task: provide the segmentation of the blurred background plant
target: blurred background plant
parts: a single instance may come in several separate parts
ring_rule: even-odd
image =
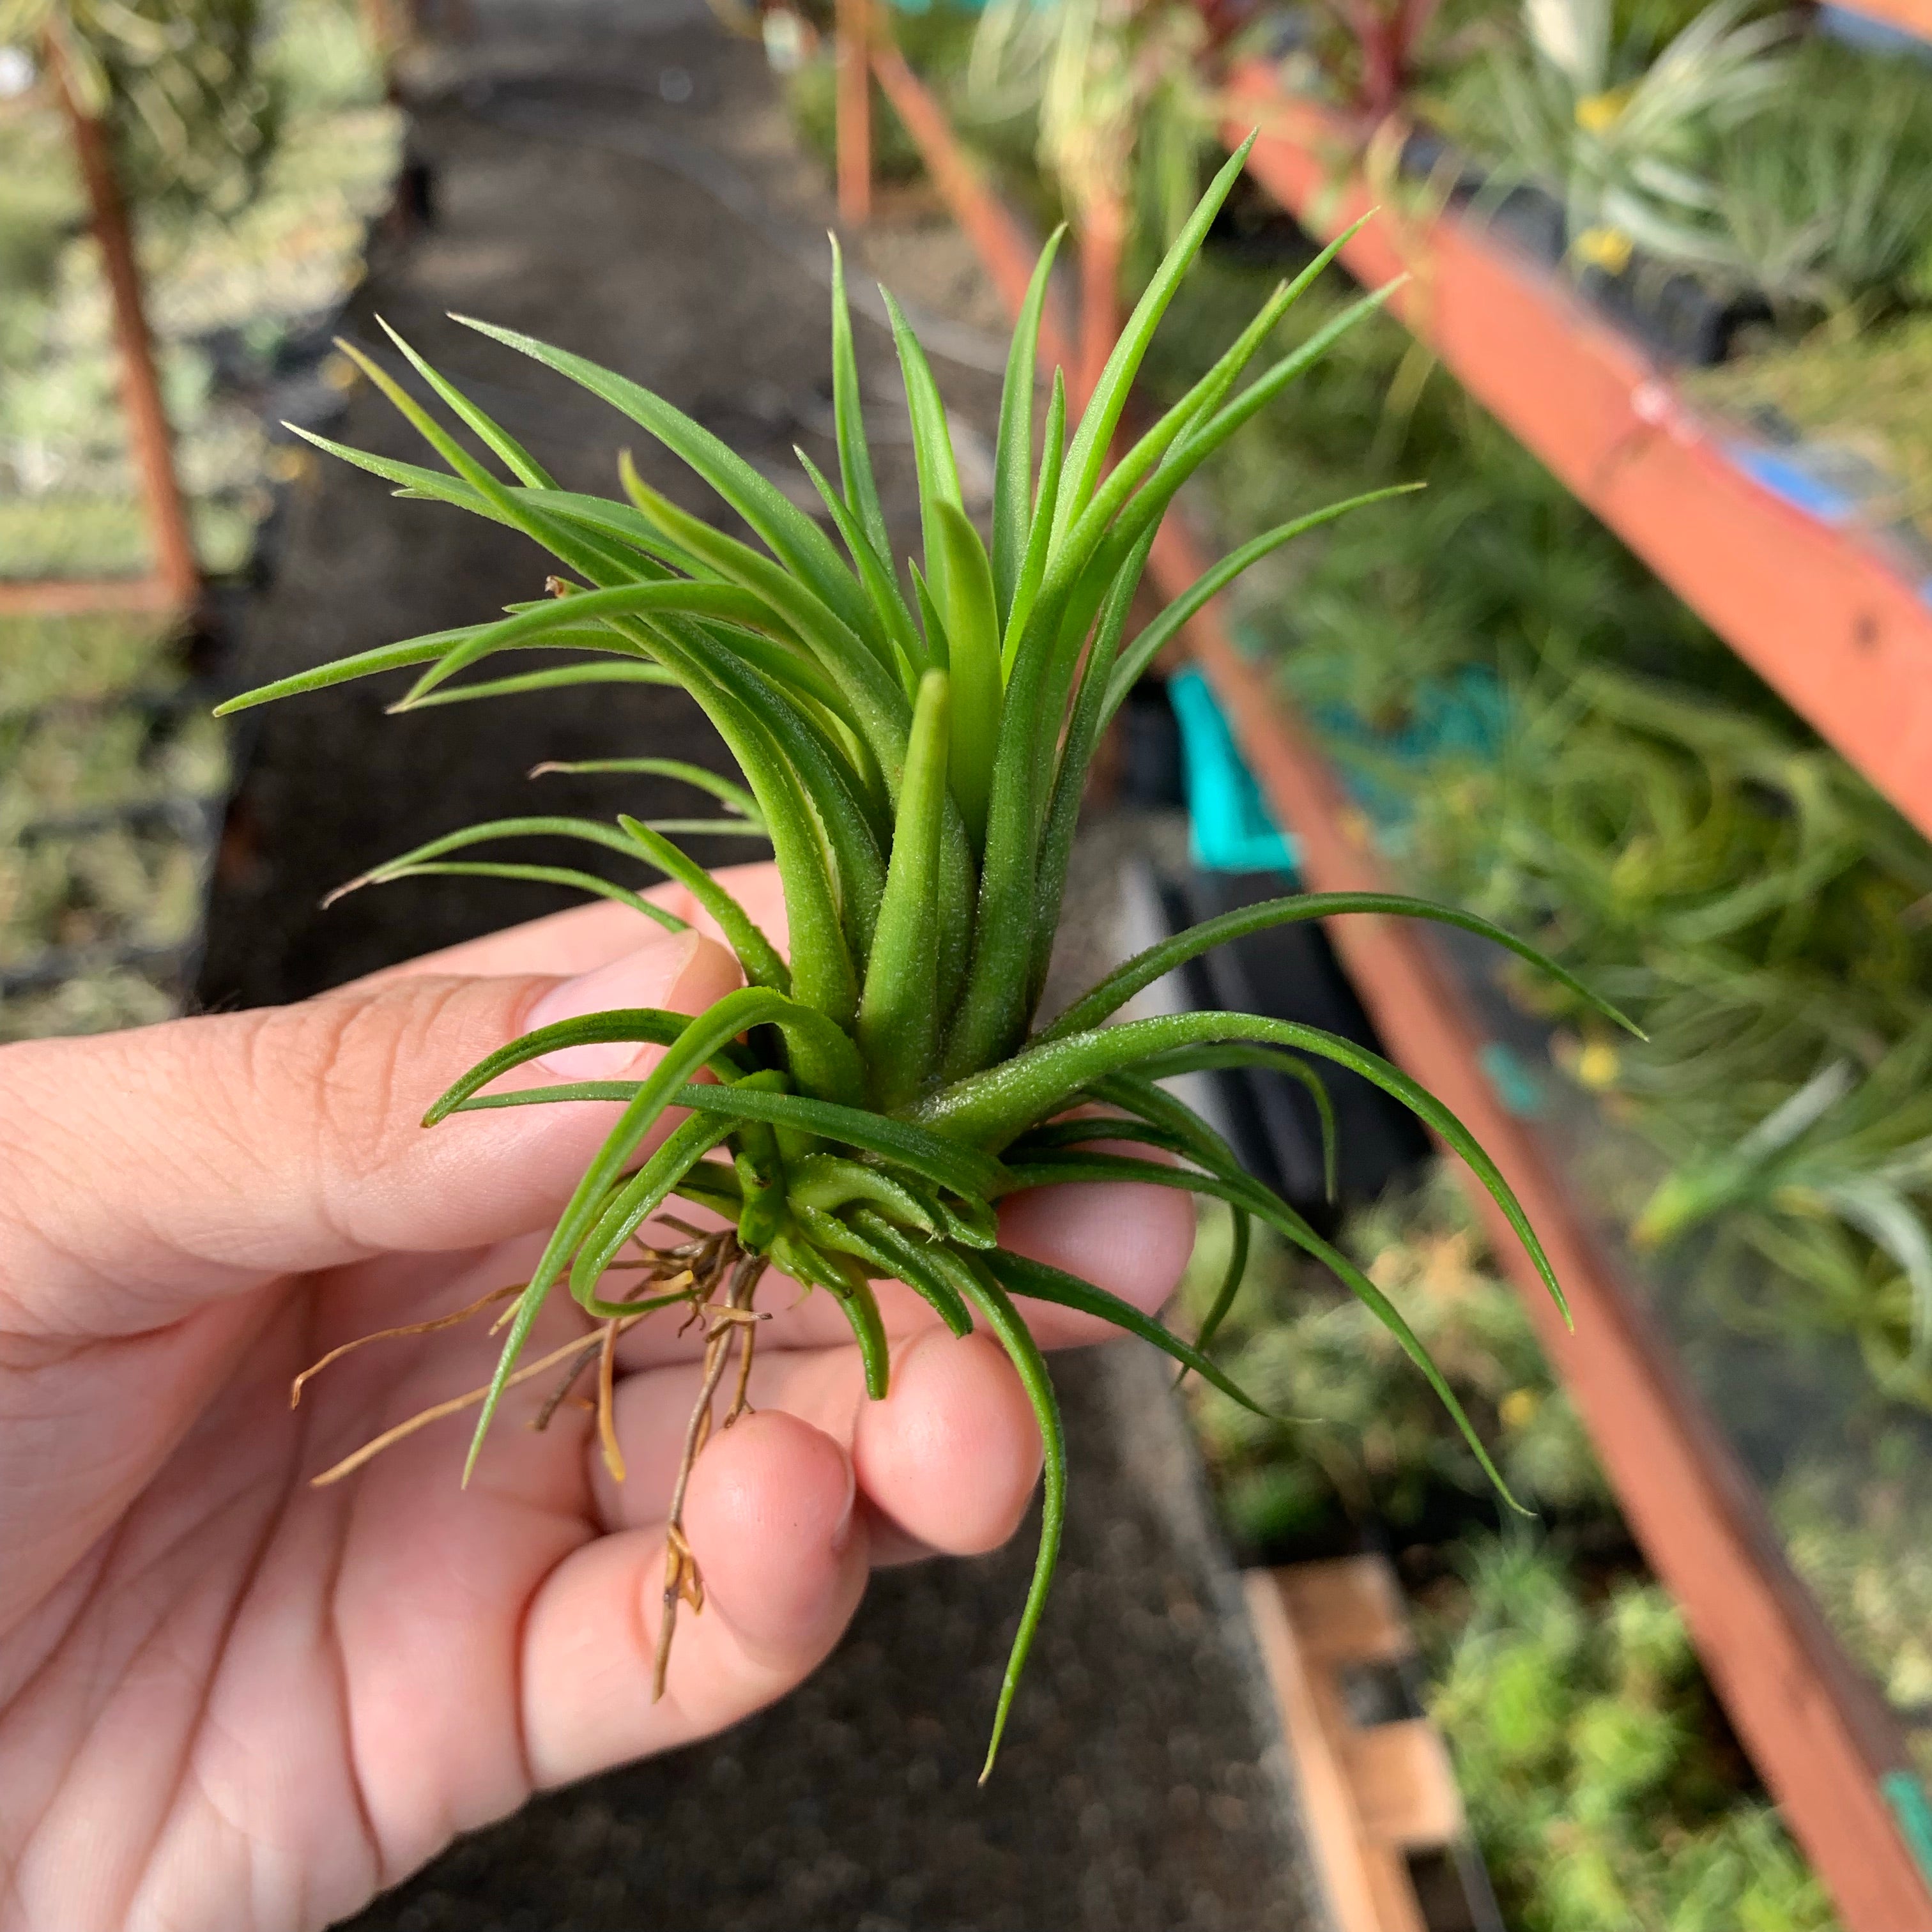
[[[1035,128],[1037,161],[1077,226],[1093,222],[1096,212],[1126,196],[1132,212],[1136,246],[1152,262],[1177,233],[1197,196],[1200,166],[1215,135],[1213,95],[1198,66],[1208,30],[1198,12],[1161,0],[1064,0],[1048,8],[1033,0],[991,0],[975,37],[962,96],[968,112],[976,122],[1030,116]]]
[[[1205,1388],[1190,1394],[1222,1510],[1237,1539],[1252,1554],[1278,1561],[1366,1540],[1396,1548],[1418,1592],[1424,1706],[1448,1740],[1473,1832],[1510,1924],[1526,1932],[1590,1932],[1637,1925],[1671,1932],[1820,1932],[1834,1924],[1828,1903],[1748,1772],[1699,1667],[1680,1614],[1636,1557],[1568,1397],[1555,1385],[1516,1292],[1496,1273],[1465,1197],[1442,1166],[1348,1220],[1343,1243],[1413,1322],[1537,1523],[1502,1525],[1469,1457],[1404,1384],[1400,1362],[1315,1271],[1270,1244],[1259,1244],[1216,1352],[1253,1393],[1297,1420],[1270,1424]],[[1209,1216],[1181,1295],[1197,1320],[1214,1300],[1226,1256],[1226,1220]],[[1814,1546],[1839,1588],[1859,1556],[1827,1526]],[[1815,1474],[1794,1487],[1790,1515],[1802,1529],[1825,1522]]]
[[[1718,216],[1721,197],[1712,171],[1719,143],[1764,110],[1784,82],[1793,23],[1786,15],[1752,16],[1750,0],[1719,0],[1697,14],[1654,53],[1642,25],[1619,34],[1611,0],[1524,0],[1524,44],[1492,55],[1501,159],[1508,175],[1550,185],[1562,200],[1570,261],[1619,272],[1638,247],[1659,258],[1727,268],[1736,259]]]
[[[152,566],[151,529],[136,490],[109,293],[66,116],[37,60],[55,35],[88,105],[103,109],[146,285],[146,308],[201,568],[220,575],[248,565],[276,485],[301,473],[302,460],[272,440],[264,414],[314,416],[340,402],[347,367],[328,354],[326,334],[360,278],[371,224],[392,200],[401,155],[401,123],[350,0],[147,0],[122,7],[110,0],[0,0],[0,46],[17,86],[0,112],[0,578],[136,578]],[[214,842],[232,775],[228,739],[190,672],[175,614],[0,617],[0,1039],[96,1029],[160,1018],[176,1009],[192,974]]]
[[[1766,1801],[1737,1794],[1737,1754],[1698,1667],[1679,1612],[1658,1586],[1622,1578],[1594,1588],[1549,1544],[1522,1532],[1471,1539],[1461,1558],[1462,1586],[1422,1626],[1432,1652],[1429,1712],[1449,1739],[1469,1816],[1510,1923],[1525,1932],[1600,1932],[1610,1926],[1657,1928],[1659,1932],[1821,1932],[1836,1922],[1828,1903]]]
[[[225,116],[166,118],[135,103],[184,90],[170,26],[153,28],[166,45],[138,68],[94,47],[110,94],[109,127],[125,135],[121,182],[132,214],[162,392],[204,568],[220,574],[240,566],[267,502],[262,484],[272,461],[260,414],[236,389],[274,372],[284,345],[330,317],[358,278],[370,222],[388,201],[400,160],[401,128],[353,9],[343,0],[270,0],[245,8],[223,3],[211,44],[245,82],[250,134]],[[119,400],[121,375],[98,244],[88,229],[68,134],[45,90],[18,99],[0,118],[0,577],[109,576],[139,572],[148,554]],[[22,32],[32,10],[44,29],[75,35],[94,16],[35,0],[0,0]],[[103,17],[130,34],[147,16],[103,6]],[[220,52],[247,26],[245,51]]]
[[[248,200],[273,143],[281,103],[273,74],[262,71],[256,58],[262,26],[261,0],[0,0],[0,42],[32,50],[57,50],[83,112],[107,124],[123,180],[149,202],[165,197],[205,212],[229,213]]]
[[[1599,1159],[1607,1208],[1655,1244],[1708,1226],[1755,1267],[1712,1271],[1754,1329],[1855,1337],[1885,1396],[1932,1403],[1924,1360],[1930,1114],[1919,1097],[1932,1012],[1932,854],[1854,772],[1818,742],[1517,444],[1415,354],[1402,329],[1377,317],[1282,398],[1246,451],[1230,452],[1210,482],[1222,527],[1235,541],[1328,496],[1414,475],[1431,486],[1410,508],[1417,540],[1392,547],[1376,511],[1258,570],[1237,605],[1240,622],[1338,757],[1384,849],[1410,881],[1524,932],[1640,1020],[1648,1042],[1618,1039],[1511,974],[1512,995],[1550,1027],[1555,1066],[1603,1106],[1623,1147]],[[1260,272],[1222,263],[1192,295],[1203,335]],[[1792,1136],[1790,1107],[1830,1069],[1835,1096]],[[1158,380],[1170,394],[1190,376],[1185,327]],[[1318,328],[1326,311],[1312,295],[1294,328]]]
[[[1765,107],[1718,146],[1714,176],[1716,223],[1729,242],[1730,269],[1771,300],[1783,333],[1798,335],[1822,322],[1854,332],[1906,312],[1932,294],[1932,86],[1923,64],[1908,56],[1880,59],[1815,36],[1798,47]]]
[[[1380,1524],[1406,1540],[1444,1525],[1495,1520],[1494,1500],[1479,1466],[1409,1388],[1406,1357],[1354,1302],[1259,1232],[1238,1300],[1220,1332],[1216,1358],[1240,1364],[1243,1384],[1275,1418],[1258,1416],[1208,1388],[1195,1392],[1192,1402],[1231,1528],[1250,1551],[1346,1542],[1363,1524]],[[1609,1495],[1573,1409],[1556,1394],[1515,1291],[1493,1270],[1473,1216],[1450,1176],[1437,1167],[1414,1190],[1400,1190],[1351,1219],[1348,1244],[1377,1285],[1404,1311],[1464,1406],[1514,1493],[1552,1516],[1604,1515]],[[1206,1216],[1180,1300],[1197,1318],[1211,1302],[1227,1263],[1232,1227],[1220,1211]]]

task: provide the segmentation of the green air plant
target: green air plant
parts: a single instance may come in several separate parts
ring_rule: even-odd
[[[1632,1230],[1640,1244],[1661,1246],[1722,1215],[1730,1230],[1812,1290],[1825,1324],[1854,1333],[1876,1378],[1888,1392],[1923,1402],[1932,1401],[1932,1234],[1925,1204],[1932,1186],[1932,1100],[1926,1085],[1932,1066],[1932,1024],[1921,1023],[1860,1080],[1846,1060],[1834,1060],[1730,1147],[1682,1162],[1658,1186]]]
[[[1821,1888],[1762,1797],[1740,1791],[1726,1758],[1720,1722],[1679,1612],[1658,1586],[1624,1577],[1602,1591],[1556,1545],[1510,1534],[1471,1538],[1462,1547],[1466,1594],[1424,1622],[1432,1666],[1426,1707],[1448,1739],[1473,1829],[1510,1925],[1529,1932],[1594,1932],[1600,1928],[1642,1927],[1675,1932],[1832,1932],[1837,1922]]]
[[[1204,25],[1193,10],[1149,0],[1068,0],[1048,10],[1027,0],[990,0],[974,38],[963,94],[969,110],[982,121],[1030,110],[1037,130],[1035,158],[1068,208],[1084,219],[1131,186],[1136,225],[1163,248],[1181,231],[1196,200],[1202,154],[1213,139],[1215,104],[1198,72]]]
[[[1160,520],[1178,486],[1382,296],[1372,294],[1237,394],[1242,370],[1333,248],[1274,296],[1222,358],[1108,470],[1107,457],[1148,342],[1245,158],[1245,148],[1220,171],[1130,320],[1070,440],[1063,376],[1053,379],[1039,470],[1032,464],[1036,338],[1057,237],[1042,254],[1010,355],[998,440],[991,548],[965,514],[940,394],[920,344],[893,310],[916,457],[926,552],[905,596],[894,572],[862,424],[851,329],[836,254],[832,321],[838,484],[800,456],[846,554],[751,466],[656,395],[575,356],[487,324],[470,325],[598,394],[688,463],[763,540],[756,549],[678,508],[622,464],[627,502],[562,491],[524,448],[398,338],[416,373],[509,474],[500,476],[373,362],[368,373],[448,465],[446,472],[322,444],[421,498],[455,505],[530,535],[558,560],[552,595],[499,620],[377,648],[247,694],[236,706],[404,666],[424,667],[398,708],[574,680],[674,682],[701,704],[739,762],[747,789],[724,791],[734,824],[762,826],[772,844],[789,921],[789,958],[657,826],[512,819],[451,835],[376,868],[362,884],[448,871],[565,879],[674,928],[680,922],[630,890],[587,873],[455,856],[481,841],[557,833],[659,870],[688,887],[734,947],[747,983],[695,1018],[656,1010],[617,1011],[537,1029],[472,1067],[428,1109],[428,1125],[466,1109],[596,1100],[623,1107],[514,1301],[500,1364],[481,1405],[471,1462],[514,1375],[538,1310],[562,1281],[610,1343],[622,1324],[674,1306],[704,1319],[712,1340],[692,1454],[733,1348],[749,1354],[756,1286],[768,1264],[836,1299],[852,1325],[872,1397],[885,1394],[889,1360],[873,1281],[902,1280],[958,1334],[980,1319],[1012,1358],[1045,1439],[1046,1495],[1040,1550],[994,1724],[989,1768],[1054,1570],[1066,1485],[1060,1426],[1046,1366],[1014,1298],[1072,1306],[1144,1336],[1218,1388],[1233,1387],[1206,1354],[1099,1288],[1000,1247],[994,1205],[1009,1190],[1072,1180],[1157,1183],[1220,1198],[1325,1263],[1396,1334],[1489,1467],[1480,1442],[1400,1313],[1357,1265],[1240,1169],[1225,1142],[1156,1083],[1164,1075],[1285,1052],[1346,1064],[1408,1106],[1481,1176],[1561,1301],[1546,1258],[1505,1180],[1455,1115],[1391,1064],[1310,1026],[1214,1012],[1104,1024],[1136,992],[1217,942],[1269,924],[1350,912],[1414,913],[1483,933],[1532,960],[1540,956],[1480,919],[1408,899],[1361,893],[1299,896],[1217,919],[1138,955],[1040,1030],[1029,1031],[1044,981],[1084,777],[1097,736],[1143,667],[1214,591],[1265,552],[1349,506],[1336,503],[1244,545],[1126,644],[1128,614]],[[615,1040],[664,1049],[647,1078],[497,1090],[498,1077],[566,1046]],[[601,653],[591,661],[464,685],[458,677],[501,651],[534,645]],[[675,1195],[725,1224],[661,1250],[641,1238]],[[674,1502],[663,1642],[680,1594],[697,1592]],[[640,1162],[647,1133],[671,1107],[688,1115]],[[1094,1150],[1099,1139],[1144,1145],[1150,1158]],[[652,1292],[614,1294],[615,1269]]]
[[[1837,323],[1845,334],[1907,310],[1924,298],[1926,271],[1932,266],[1932,89],[1916,61],[1879,62],[1820,39],[1802,49],[1770,109],[1724,144],[1716,170],[1720,216],[1742,271],[1774,303],[1781,321],[1793,332],[1816,320]]]

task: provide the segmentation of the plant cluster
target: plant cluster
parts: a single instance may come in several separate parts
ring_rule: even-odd
[[[170,640],[146,619],[19,620],[0,626],[0,1040],[138,1024],[169,1016],[174,1003],[153,967],[177,958],[199,931],[208,837],[206,807],[226,788],[228,763],[221,727],[194,712]]]
[[[1261,1418],[1199,1386],[1192,1402],[1222,1509],[1238,1537],[1266,1556],[1325,1548],[1365,1528],[1432,1562],[1442,1574],[1422,1592],[1423,1702],[1449,1742],[1474,1834],[1511,1926],[1558,1932],[1628,1925],[1694,1932],[1829,1926],[1829,1909],[1770,1808],[1750,1786],[1670,1600],[1633,1564],[1628,1538],[1568,1396],[1555,1384],[1518,1294],[1497,1273],[1466,1197],[1440,1164],[1412,1190],[1396,1190],[1349,1219],[1340,1242],[1403,1306],[1516,1492],[1536,1507],[1542,1522],[1498,1530],[1437,1414],[1414,1400],[1372,1327],[1270,1240],[1258,1242],[1219,1352],[1242,1386],[1293,1420]],[[1777,1503],[1781,1521],[1830,1554],[1813,1565],[1838,1600],[1875,1586],[1874,1520],[1850,1537],[1828,1525],[1841,1497],[1815,1474],[1795,1480]],[[1198,1316],[1212,1304],[1229,1236],[1225,1222],[1208,1219],[1182,1300]],[[1918,1603],[1910,1579],[1883,1598],[1894,1624]]]
[[[1912,1428],[1894,1426],[1882,1430],[1872,1448],[1868,1469],[1856,1478],[1820,1456],[1805,1460],[1788,1472],[1770,1498],[1773,1516],[1794,1565],[1816,1597],[1850,1654],[1870,1672],[1894,1709],[1911,1723],[1909,1741],[1922,1774],[1932,1768],[1932,1520],[1922,1484],[1925,1442]]]
[[[1496,56],[1494,85],[1510,161],[1530,178],[1559,188],[1572,256],[1616,270],[1625,266],[1634,245],[1662,260],[1711,259],[1721,242],[1714,223],[1719,196],[1706,170],[1717,145],[1762,110],[1780,86],[1790,24],[1781,16],[1752,17],[1749,0],[1715,0],[1652,57],[1634,34],[1618,43],[1610,0],[1524,0],[1525,49]]]
[[[512,1382],[548,1372],[568,1386],[598,1354],[607,1460],[610,1352],[622,1327],[674,1307],[706,1324],[707,1374],[686,1444],[688,1472],[735,1351],[739,1409],[757,1330],[754,1295],[768,1264],[833,1298],[850,1322],[874,1398],[885,1393],[889,1364],[874,1280],[899,1279],[957,1333],[982,1320],[1008,1351],[1034,1404],[1046,1450],[1040,1553],[994,1723],[995,1748],[1052,1574],[1064,1507],[1065,1466],[1052,1384],[1015,1297],[1078,1307],[1147,1338],[1219,1388],[1234,1385],[1194,1346],[1089,1283],[1000,1248],[994,1204],[1010,1190],[1067,1180],[1142,1180],[1220,1199],[1326,1264],[1396,1337],[1494,1476],[1482,1441],[1388,1296],[1284,1203],[1245,1176],[1218,1134],[1156,1083],[1184,1068],[1310,1056],[1348,1066],[1414,1112],[1480,1175],[1557,1291],[1520,1207],[1491,1161],[1450,1112],[1381,1058],[1316,1028],[1248,1016],[1203,1012],[1106,1024],[1134,993],[1221,940],[1270,924],[1358,910],[1416,914],[1480,932],[1533,960],[1517,940],[1462,913],[1377,895],[1300,895],[1213,920],[1138,956],[1044,1027],[1034,1028],[1088,766],[1100,734],[1139,672],[1195,609],[1257,559],[1350,505],[1291,519],[1232,554],[1129,642],[1126,628],[1149,548],[1175,491],[1381,298],[1364,297],[1239,388],[1241,376],[1334,251],[1274,291],[1198,380],[1110,466],[1108,456],[1146,349],[1246,157],[1225,165],[1126,324],[1076,426],[1055,371],[1036,466],[1036,339],[1058,237],[1042,254],[1011,348],[1000,415],[990,545],[965,514],[943,401],[917,338],[892,311],[918,472],[924,558],[896,572],[868,446],[842,271],[836,254],[832,325],[838,482],[800,454],[844,552],[768,479],[660,397],[580,357],[488,324],[470,326],[597,394],[684,462],[760,540],[747,544],[675,505],[622,460],[623,502],[560,490],[532,454],[399,337],[396,346],[482,456],[375,362],[348,350],[446,466],[431,469],[313,440],[419,498],[454,506],[530,536],[557,562],[549,594],[494,620],[370,650],[236,700],[244,705],[407,666],[418,672],[399,709],[574,682],[675,682],[697,699],[739,764],[742,787],[651,759],[607,767],[682,774],[770,840],[784,896],[789,956],[656,824],[530,817],[456,831],[377,867],[357,884],[452,872],[561,880],[678,926],[632,886],[585,870],[466,855],[505,837],[559,836],[682,883],[736,951],[746,983],[695,1018],[653,1010],[614,1012],[539,1029],[489,1056],[434,1102],[425,1124],[480,1107],[614,1100],[622,1112],[506,1312],[508,1338],[479,1408],[471,1465]],[[500,1077],[564,1046],[627,1040],[663,1049],[644,1078],[500,1088]],[[520,1360],[538,1310],[562,1282],[598,1329],[560,1364]],[[673,1498],[662,1644],[699,1582],[681,1533],[682,1477]],[[463,674],[523,646],[586,654],[552,668],[466,681]],[[714,1233],[665,1216],[674,1197],[722,1218]],[[1175,1163],[1096,1149],[1110,1140],[1164,1151]],[[670,1108],[687,1112],[653,1151],[646,1141]]]
[[[1606,1926],[1643,1926],[1666,1932],[1826,1932],[1837,1922],[1826,1898],[1765,1801],[1738,1796],[1735,1757],[1717,1743],[1722,1724],[1698,1667],[1679,1612],[1658,1586],[1624,1580],[1595,1594],[1550,1550],[1519,1534],[1474,1540],[1465,1556],[1466,1596],[1436,1622],[1429,1712],[1448,1737],[1471,1822],[1510,1923],[1530,1932],[1594,1932]]]
[[[1606,0],[1525,0],[1518,22],[1493,16],[1468,43],[1480,51],[1425,92],[1421,105],[1508,182],[1532,182],[1558,195],[1571,264],[1621,272],[1637,255],[1660,269],[1689,270],[1719,290],[1750,290],[1768,298],[1780,330],[1795,336],[1824,321],[1843,332],[1884,320],[1923,303],[1932,266],[1932,82],[1912,57],[1878,55],[1801,31],[1796,17],[1732,0],[1700,10],[1620,9]]]
[[[1358,1304],[1312,1279],[1276,1242],[1262,1236],[1248,1254],[1240,1294],[1220,1329],[1220,1357],[1265,1414],[1204,1386],[1195,1390],[1192,1406],[1224,1515],[1242,1545],[1262,1552],[1321,1546],[1361,1524],[1381,1523],[1404,1539],[1487,1514],[1491,1499],[1455,1438],[1442,1430],[1435,1405],[1418,1394],[1400,1350]],[[1516,1292],[1496,1274],[1466,1200],[1439,1166],[1413,1191],[1402,1188],[1351,1216],[1342,1242],[1377,1286],[1408,1312],[1412,1328],[1456,1393],[1514,1495],[1548,1519],[1604,1516],[1609,1495],[1574,1410],[1556,1391]],[[1234,1229],[1219,1212],[1205,1215],[1180,1301],[1184,1310],[1204,1321],[1227,1270]]]

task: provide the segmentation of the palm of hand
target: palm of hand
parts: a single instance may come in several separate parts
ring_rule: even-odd
[[[1038,1470],[1038,1443],[1019,1385],[992,1342],[952,1337],[904,1290],[881,1288],[895,1358],[891,1396],[873,1404],[837,1310],[768,1276],[748,1415],[713,1439],[693,1476],[685,1517],[707,1588],[705,1613],[681,1620],[665,1698],[650,1701],[664,1572],[664,1510],[698,1386],[702,1336],[646,1324],[622,1343],[614,1412],[628,1480],[608,1478],[588,1414],[566,1402],[540,1435],[528,1428],[549,1387],[537,1378],[508,1402],[467,1492],[458,1489],[461,1422],[424,1429],[338,1485],[314,1490],[310,1478],[385,1428],[486,1381],[496,1353],[483,1318],[440,1334],[373,1343],[331,1367],[291,1412],[291,1379],[331,1348],[380,1328],[440,1316],[521,1276],[538,1237],[460,1251],[428,1225],[422,1254],[349,1230],[347,1264],[238,1287],[235,1266],[172,1264],[107,1281],[80,1256],[73,1306],[113,1306],[92,1334],[46,1332],[61,1282],[0,1328],[0,1534],[20,1562],[0,1587],[0,1927],[325,1924],[422,1862],[453,1834],[503,1814],[536,1789],[715,1731],[790,1688],[829,1651],[858,1600],[871,1562],[994,1546],[1016,1523]],[[1061,1187],[1006,1203],[1003,1239],[1150,1303],[1166,1292],[1186,1252],[1187,1220],[1163,1190]],[[532,1342],[538,1352],[588,1331],[568,1303],[548,1308]],[[1042,1310],[1035,1325],[1047,1344],[1091,1337],[1078,1319]],[[560,964],[580,968],[596,914],[578,916]],[[437,964],[502,965],[503,938]],[[420,1179],[394,1210],[428,1224]],[[502,1226],[532,1226],[506,1180]],[[8,1312],[29,1266],[0,1268]],[[359,1196],[351,1222],[383,1220]]]

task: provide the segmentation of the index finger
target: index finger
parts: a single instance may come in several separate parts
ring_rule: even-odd
[[[614,902],[598,901],[518,924],[382,970],[358,983],[370,985],[426,974],[492,976],[536,972],[572,976],[593,970],[632,950],[658,928],[632,909]],[[776,866],[767,861],[718,868],[713,875],[737,899],[782,954],[787,950],[788,928],[782,886]],[[724,938],[713,920],[696,904],[687,888],[673,882],[647,890],[643,896],[716,940]]]

